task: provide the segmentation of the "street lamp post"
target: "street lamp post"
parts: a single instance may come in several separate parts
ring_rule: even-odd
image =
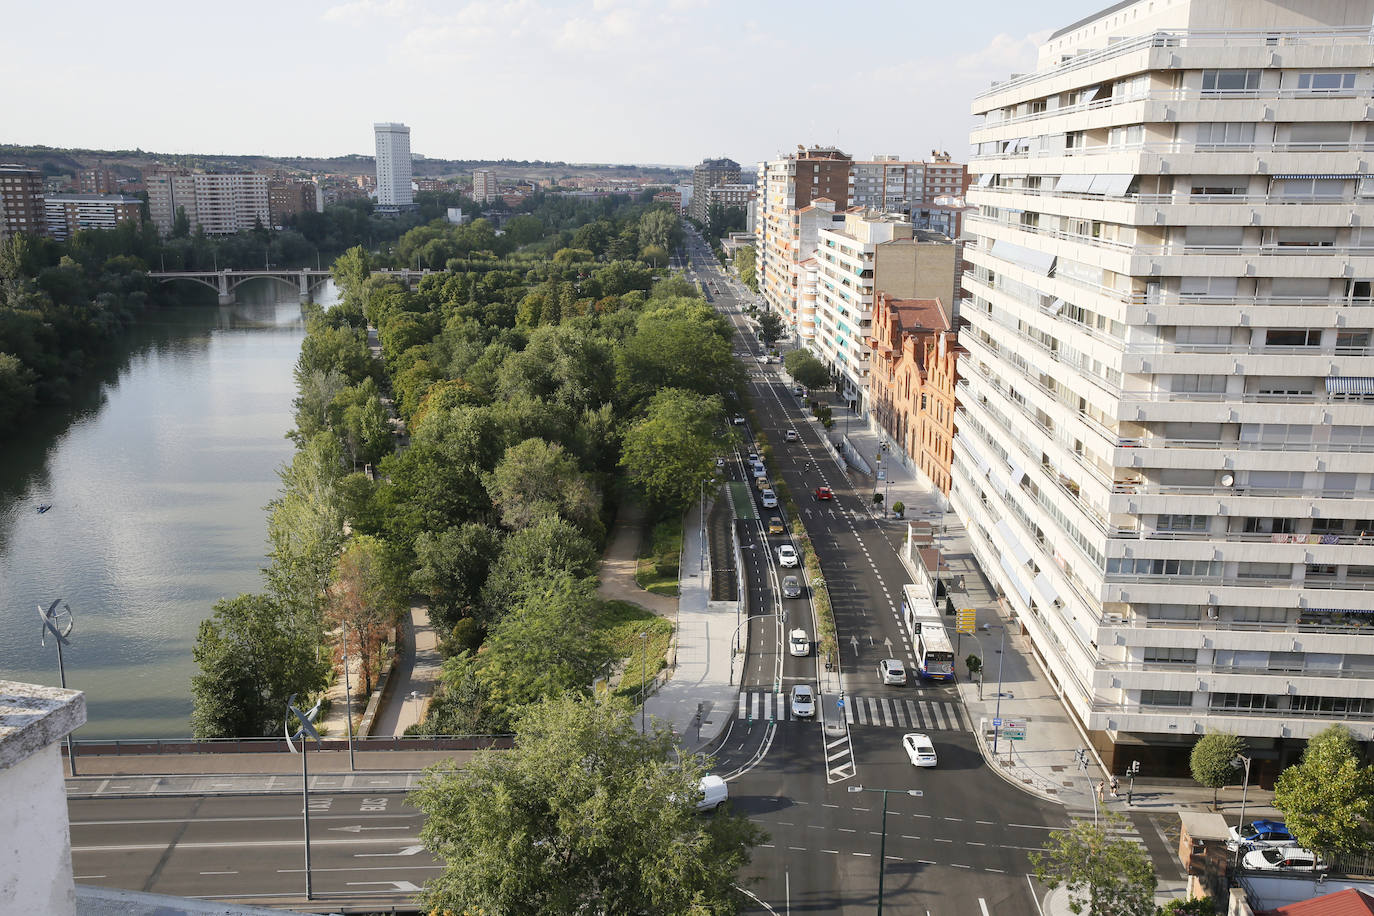
[[[304,841],[306,892],[307,900],[312,899],[313,895],[311,872],[308,791],[308,772],[307,755],[308,739],[313,737],[318,747],[320,741],[320,737],[313,724],[321,706],[322,700],[307,712],[303,713],[295,706],[296,694],[292,694],[288,701],[284,733],[289,749],[296,754],[295,740],[301,741],[300,752],[302,767],[303,829]],[[292,717],[298,721],[299,727],[293,735],[292,730]]]
[[[46,635],[50,633],[55,637],[58,658],[60,686],[66,690],[65,671],[62,648],[74,626],[74,621],[70,608],[63,599],[59,598],[53,601],[45,611],[40,605],[38,611],[42,624],[40,635],[40,644],[45,647]],[[70,773],[73,778],[77,775],[73,740],[69,731],[66,736],[67,752]],[[57,610],[60,604],[63,610]]]
[[[997,752],[1001,721],[1000,712],[1000,704],[1002,696],[1002,668],[1005,655],[1005,639],[1006,629],[1005,625],[996,625],[1001,631],[1001,644],[999,650],[998,681],[997,702],[994,717],[994,736],[992,752],[995,758]],[[984,624],[986,629],[994,625]]]
[[[646,630],[638,635],[642,639],[641,691],[641,734],[646,732],[647,709],[646,705],[647,697],[647,652],[648,634]]]
[[[739,622],[732,636],[731,647],[731,663],[729,677],[729,684],[733,687],[733,660],[734,656],[738,651],[738,639],[741,628],[751,620],[759,619],[769,617],[775,617],[775,614],[766,614],[750,615]]]
[[[860,786],[848,786],[848,792],[857,793],[866,791],[881,793],[883,798],[882,819],[880,846],[880,853],[878,863],[878,878],[877,915],[881,916],[883,909],[884,871],[885,855],[886,823],[888,794],[894,792],[901,792],[913,797],[922,797],[924,793],[920,790],[904,790],[880,788],[867,788]]]
[[[1242,793],[1242,801],[1240,811],[1240,816],[1237,827],[1238,838],[1243,831],[1248,783],[1252,758],[1238,754],[1230,762],[1230,766],[1234,769],[1239,770],[1243,768],[1244,772],[1244,777]],[[1242,846],[1238,841],[1237,848],[1237,861],[1239,859]]]
[[[355,770],[353,735],[351,708],[351,685],[349,671],[349,664],[347,630],[345,626],[341,629],[343,636],[343,662],[345,681],[345,691],[348,747],[350,771]]]

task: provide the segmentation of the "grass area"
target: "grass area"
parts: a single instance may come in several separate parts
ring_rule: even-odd
[[[667,665],[667,654],[673,630],[673,623],[635,604],[622,601],[607,601],[603,612],[602,629],[614,657],[624,659],[623,676],[615,691],[616,696],[638,698],[645,677],[650,680]],[[648,634],[647,641],[639,636],[642,632]]]
[[[676,597],[679,592],[679,560],[683,535],[681,519],[669,519],[655,524],[648,554],[638,557],[636,567],[636,582],[643,589],[657,595]]]

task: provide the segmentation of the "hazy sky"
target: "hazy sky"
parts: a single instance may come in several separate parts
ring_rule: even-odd
[[[1108,5],[1107,0],[908,0],[904,2],[737,0],[247,0],[234,4],[152,0],[49,2],[8,2],[0,38],[0,142],[151,151],[325,156],[373,152],[372,121],[397,120],[412,126],[412,150],[429,156],[691,164],[707,156],[727,156],[747,164],[805,144],[834,144],[859,157],[888,152],[919,159],[937,147],[966,156],[969,99],[991,81],[1033,67],[1036,44],[1049,32]]]

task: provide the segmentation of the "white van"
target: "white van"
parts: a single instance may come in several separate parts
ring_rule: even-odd
[[[728,785],[723,778],[715,775],[707,775],[701,778],[699,785],[700,796],[696,805],[698,811],[713,811],[728,800]]]

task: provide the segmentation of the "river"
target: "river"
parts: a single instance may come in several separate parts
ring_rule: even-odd
[[[38,607],[61,597],[71,608],[75,627],[63,654],[69,687],[86,691],[89,723],[75,733],[78,739],[188,736],[193,646],[198,626],[219,598],[262,589],[261,571],[267,551],[265,506],[278,490],[277,470],[291,458],[293,369],[305,331],[296,294],[266,280],[240,287],[236,306],[183,304],[150,312],[122,341],[108,365],[93,369],[74,408],[41,416],[0,448],[0,679],[57,685],[57,653],[52,637],[41,646]]]

